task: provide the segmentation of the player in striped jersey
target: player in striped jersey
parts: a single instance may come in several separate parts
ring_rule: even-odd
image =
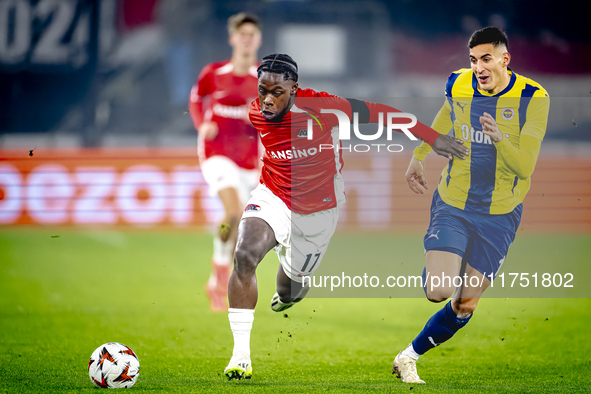
[[[508,69],[510,57],[506,35],[497,28],[489,27],[475,32],[469,41],[471,69],[461,69],[451,74],[446,85],[446,100],[431,126],[437,131],[462,139],[471,152],[470,157],[463,161],[452,159],[442,172],[439,184],[433,196],[430,225],[424,239],[426,255],[426,267],[423,275],[426,295],[430,301],[440,302],[452,297],[451,301],[428,321],[424,328],[408,347],[397,355],[394,361],[394,373],[406,383],[424,383],[416,373],[416,361],[420,355],[449,339],[470,320],[481,296],[501,268],[520,222],[523,201],[530,187],[531,179],[546,129],[549,107],[548,94],[541,85]],[[431,149],[423,143],[415,150],[406,175],[409,186],[415,193],[422,194],[429,187],[424,177],[423,162]],[[433,288],[433,277],[442,278],[443,276],[468,278],[459,289],[446,282]],[[482,286],[469,286],[476,281]]]

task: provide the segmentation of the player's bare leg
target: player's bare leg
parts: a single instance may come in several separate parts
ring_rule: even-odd
[[[282,266],[280,264],[277,275],[277,291],[271,301],[271,309],[276,312],[280,312],[289,308],[304,298],[310,289],[309,281],[305,286],[302,283],[291,280],[284,271]]]
[[[456,289],[453,284],[447,281],[438,281],[434,278],[443,278],[447,276],[451,277],[459,275],[462,262],[461,256],[450,252],[434,250],[426,252],[426,264],[427,276],[425,286],[425,291],[428,299],[433,302],[440,302],[444,301],[453,295]]]
[[[463,280],[462,285],[454,289],[452,301],[430,319],[423,330],[408,347],[397,355],[394,361],[394,373],[406,383],[425,383],[419,377],[416,370],[416,362],[421,354],[432,348],[441,344],[449,339],[469,321],[483,293],[490,285],[490,280],[484,275],[466,263],[463,268],[463,273],[460,269],[447,272],[440,270],[436,271],[438,275],[457,276],[461,276]],[[439,293],[426,289],[429,299],[436,302],[443,301],[449,297],[449,287],[444,285]],[[442,263],[447,262],[449,267],[455,266],[459,259],[461,268],[461,257],[451,253],[435,251],[430,251],[442,257]],[[437,275],[433,272],[427,271],[432,275]],[[435,296],[444,298],[430,298]],[[436,263],[432,259],[430,263]],[[440,254],[447,253],[447,256]],[[435,257],[431,253],[431,258]]]
[[[229,318],[234,340],[234,347],[232,357],[224,372],[229,379],[251,378],[252,374],[252,368],[250,358],[250,334],[254,318],[254,310],[258,297],[258,292],[256,276],[256,270],[260,262],[264,257],[277,243],[274,232],[264,220],[257,218],[245,218],[240,223],[238,230],[238,238],[234,260],[234,269],[230,277],[228,292],[230,306],[229,310]]]
[[[455,314],[460,318],[467,318],[474,312],[483,293],[491,284],[489,277],[484,275],[469,265],[467,264],[465,272],[467,279],[461,288],[458,288],[452,300],[451,305]]]
[[[225,216],[220,226],[218,235],[223,242],[226,242],[230,241],[235,247],[238,231],[238,226],[242,214],[243,206],[244,205],[241,200],[237,188],[230,187],[219,190],[218,194],[223,204],[225,212]]]
[[[258,294],[256,275],[256,268],[265,255],[277,244],[273,230],[264,220],[257,218],[246,218],[240,222],[238,229],[238,241],[236,247],[234,262],[234,269],[230,277],[228,291],[230,308],[253,309],[256,305]]]
[[[234,251],[238,232],[237,230],[243,207],[237,188],[229,187],[219,190],[218,195],[224,207],[225,215],[214,237],[214,251],[212,259],[212,273],[206,285],[206,293],[210,299],[210,308],[214,311],[226,311],[228,307],[227,302],[227,291]]]

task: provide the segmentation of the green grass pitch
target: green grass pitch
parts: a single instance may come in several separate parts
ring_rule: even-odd
[[[211,243],[209,234],[167,231],[136,231],[118,232],[50,229],[4,228],[0,233],[0,392],[56,392],[97,393],[87,375],[88,357],[103,342],[118,341],[130,346],[141,359],[141,373],[133,392],[173,392],[184,393],[219,392],[241,393],[368,392],[418,392],[422,393],[477,392],[497,393],[582,392],[591,391],[591,328],[591,299],[483,299],[471,323],[447,343],[433,350],[419,360],[418,371],[428,385],[404,385],[390,373],[393,356],[413,339],[429,317],[442,306],[423,299],[307,299],[284,314],[269,310],[278,261],[272,253],[258,267],[259,298],[251,340],[254,374],[251,380],[227,382],[222,373],[232,352],[232,338],[226,313],[211,313],[203,289],[210,266]],[[527,255],[529,245],[537,245],[536,254],[558,260],[554,251],[561,248],[560,260],[590,256],[591,235],[523,235],[518,238],[507,260]],[[417,243],[417,255],[421,255],[420,235],[367,235],[361,237],[381,237],[394,247]]]

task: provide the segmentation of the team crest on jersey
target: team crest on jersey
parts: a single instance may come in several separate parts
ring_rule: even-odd
[[[515,114],[515,111],[511,108],[506,108],[501,111],[502,118],[507,121],[509,121],[513,119]]]
[[[261,209],[262,208],[258,205],[254,204],[250,204],[245,208],[245,212],[256,211],[260,211]]]
[[[300,131],[299,129],[298,137],[305,138],[307,138],[308,134],[307,129],[301,129]]]

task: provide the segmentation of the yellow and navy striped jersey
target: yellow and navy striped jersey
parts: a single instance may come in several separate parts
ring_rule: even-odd
[[[535,165],[546,129],[549,107],[549,96],[541,85],[508,69],[510,76],[510,82],[504,90],[496,94],[490,94],[478,89],[477,78],[471,69],[461,69],[451,74],[446,85],[446,101],[433,121],[432,128],[443,134],[450,134],[465,141],[464,145],[470,149],[470,155],[464,160],[454,158],[443,170],[438,187],[439,194],[445,203],[467,211],[489,214],[502,214],[510,212],[523,201],[530,187],[530,177]],[[489,113],[495,120],[499,129],[503,134],[503,139],[496,144],[483,132],[479,118],[485,112]],[[414,158],[423,161],[432,148],[424,143],[414,150]]]

